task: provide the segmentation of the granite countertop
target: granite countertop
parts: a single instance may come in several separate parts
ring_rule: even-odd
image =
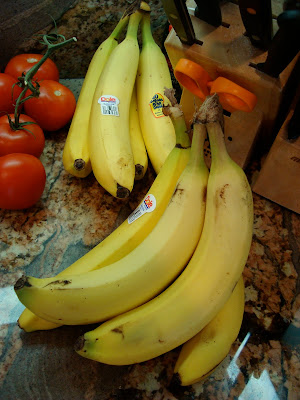
[[[49,331],[26,333],[19,328],[17,320],[23,309],[14,292],[13,285],[23,273],[39,277],[53,276],[64,269],[95,246],[115,229],[135,208],[148,190],[155,177],[153,169],[149,168],[143,180],[136,183],[129,200],[117,200],[102,189],[91,173],[86,179],[75,178],[65,171],[62,164],[62,153],[68,130],[68,126],[59,131],[46,134],[46,145],[41,158],[47,174],[46,186],[41,199],[36,205],[25,211],[0,211],[0,399],[7,400],[199,400],[229,399],[252,400],[299,400],[300,383],[300,216],[254,193],[254,225],[252,247],[244,270],[245,292],[245,313],[241,330],[227,357],[206,381],[182,388],[172,381],[173,368],[179,352],[179,348],[147,362],[124,367],[104,365],[81,357],[74,351],[74,343],[80,335],[96,326],[65,326]],[[80,48],[62,49],[56,59],[62,72],[61,77],[78,78],[83,76],[91,56],[101,41],[100,32],[96,35],[94,20],[105,21],[104,7],[100,8],[98,2],[82,0],[69,10],[60,21],[60,32],[71,38],[76,30]],[[118,18],[115,2],[106,0],[104,5],[113,11],[108,25],[101,21],[104,37]],[[253,160],[246,171],[251,182],[260,167],[260,160]],[[160,37],[166,18],[158,13],[155,24],[155,33]],[[76,88],[83,81],[72,81],[72,88],[77,96]],[[83,55],[76,64],[72,63],[77,52]],[[21,50],[27,51],[31,49],[29,42],[25,42]],[[154,1],[155,7],[160,2]]]

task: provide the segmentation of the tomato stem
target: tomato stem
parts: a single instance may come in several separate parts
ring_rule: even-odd
[[[14,123],[10,118],[9,121],[10,125],[13,130],[23,129],[23,124],[19,122],[20,113],[19,110],[20,105],[30,98],[39,96],[39,85],[37,80],[34,85],[32,81],[33,77],[37,72],[40,67],[46,60],[55,50],[78,40],[74,37],[67,39],[62,35],[57,33],[43,34],[41,43],[46,45],[47,49],[44,55],[33,67],[28,70],[26,74],[19,78],[19,84],[23,90],[16,101],[14,112]],[[24,97],[28,89],[32,90],[32,94]]]

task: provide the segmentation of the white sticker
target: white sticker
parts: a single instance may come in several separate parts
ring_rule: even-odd
[[[118,108],[119,100],[118,98],[112,95],[103,95],[98,99],[98,103],[99,103],[101,107],[101,111],[102,115],[108,115],[119,116],[119,112]]]
[[[156,200],[154,196],[155,195],[150,194],[148,195],[147,195],[139,206],[129,215],[128,219],[128,223],[130,224],[140,217],[146,213],[151,212],[156,208]]]

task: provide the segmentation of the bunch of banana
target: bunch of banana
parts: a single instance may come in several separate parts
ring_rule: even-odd
[[[182,172],[186,166],[190,157],[190,142],[189,137],[186,131],[185,121],[182,114],[173,120],[176,134],[176,145],[167,158],[160,172],[157,176],[145,197],[134,212],[116,229],[100,243],[70,266],[57,275],[57,279],[60,279],[67,275],[81,274],[101,268],[109,264],[114,263],[127,255],[139,245],[155,227],[166,208],[172,196],[179,178]],[[19,326],[28,333],[33,331],[53,329],[61,325],[62,321],[57,324],[41,318],[36,315],[26,308],[21,315],[18,321]]]
[[[78,339],[75,350],[84,357],[108,364],[124,365],[146,361],[173,349],[189,340],[204,328],[220,311],[230,296],[240,278],[247,259],[252,239],[253,212],[252,195],[247,179],[242,169],[232,161],[226,150],[220,118],[222,111],[216,95],[206,99],[194,123],[194,130],[204,122],[208,132],[212,156],[212,162],[208,180],[206,210],[203,230],[197,247],[185,269],[173,283],[157,297],[136,308],[105,322],[97,328],[86,333]]]
[[[129,112],[132,93],[135,82],[139,59],[139,46],[137,36],[138,29],[142,14],[139,10],[131,14],[125,39],[113,50],[105,65],[95,90],[92,102],[89,123],[89,151],[93,172],[100,185],[116,198],[127,198],[134,187],[135,169],[131,145],[129,126]]]
[[[25,277],[18,282],[16,292],[21,302],[37,315],[54,323],[63,323],[69,325],[94,323],[105,320],[129,310],[149,300],[159,293],[173,281],[183,269],[192,255],[200,237],[203,225],[205,210],[205,202],[208,174],[208,170],[204,160],[203,146],[206,133],[204,126],[200,130],[196,130],[193,137],[190,160],[179,178],[174,192],[166,209],[155,227],[141,243],[126,256],[118,261],[103,268],[80,275],[65,275],[63,279],[51,278],[40,279],[32,277]],[[174,119],[183,120],[182,111],[176,107],[171,107],[168,112],[175,112]]]
[[[172,88],[170,72],[165,58],[160,48],[153,39],[150,23],[150,6],[141,0],[138,10],[135,1],[125,13],[110,36],[98,48],[89,66],[80,94],[64,148],[63,157],[64,168],[70,173],[81,178],[85,177],[92,171],[99,184],[116,198],[127,198],[132,190],[135,180],[142,179],[148,167],[148,154],[156,173],[160,171],[164,162],[176,143],[175,131],[170,117],[163,114],[163,105],[169,104],[168,99],[163,95],[164,87]],[[137,34],[142,19],[142,51],[140,52]],[[126,37],[119,44],[117,40],[128,22]]]
[[[191,384],[209,375],[226,356],[239,331],[242,321],[244,306],[244,290],[242,274],[248,255],[252,239],[253,211],[251,190],[244,172],[228,155],[224,141],[222,109],[216,95],[207,98],[194,118],[192,148],[191,152],[187,149],[189,141],[181,109],[175,103],[173,93],[166,91],[171,106],[164,107],[164,113],[170,117],[176,134],[177,144],[170,153],[147,195],[145,201],[153,200],[152,194],[157,193],[156,207],[152,213],[143,212],[143,202],[125,222],[94,249],[55,278],[38,279],[24,276],[15,284],[15,292],[27,308],[19,319],[19,325],[28,331],[53,328],[62,324],[83,324],[104,321],[99,327],[84,334],[75,344],[75,350],[84,357],[108,364],[125,365],[149,360],[183,344],[174,372],[182,385]],[[210,141],[212,160],[209,174],[203,159],[203,141],[207,131]]]
[[[91,107],[93,96],[98,80],[107,61],[113,49],[117,47],[118,43],[118,39],[124,28],[127,25],[129,16],[125,13],[109,37],[99,46],[92,59],[89,65],[88,70],[83,83],[72,120],[68,133],[63,152],[63,164],[66,171],[77,177],[83,178],[87,176],[92,170],[88,145],[89,120]]]

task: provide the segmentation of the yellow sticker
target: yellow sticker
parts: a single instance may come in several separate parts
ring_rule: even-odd
[[[163,112],[164,98],[160,93],[156,93],[152,98],[150,102],[149,103],[152,113],[153,113],[154,117],[159,118],[165,116]]]

